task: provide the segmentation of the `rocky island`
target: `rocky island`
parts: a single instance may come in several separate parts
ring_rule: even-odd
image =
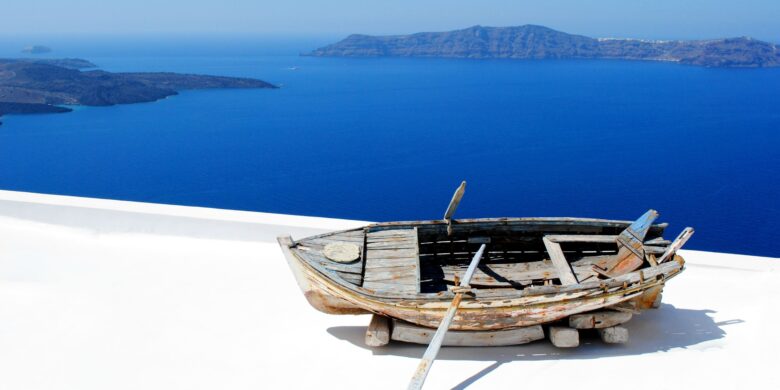
[[[685,64],[712,67],[780,67],[780,49],[777,45],[745,37],[709,40],[672,40],[668,41],[608,38],[593,38],[565,33],[538,25],[524,25],[513,27],[487,27],[477,26],[449,32],[427,32],[408,35],[386,36],[352,35],[341,41],[315,50],[305,55],[318,56],[363,57],[370,56],[423,57],[537,59],[614,59],[667,61]]]
[[[59,105],[76,105],[99,106],[155,101],[176,94],[181,90],[223,88],[278,88],[264,81],[255,79],[160,72],[154,73],[113,73],[100,70],[82,70],[96,66],[88,61],[80,59],[48,59],[42,60],[20,59],[0,59],[0,115],[9,114],[54,113],[71,111]]]

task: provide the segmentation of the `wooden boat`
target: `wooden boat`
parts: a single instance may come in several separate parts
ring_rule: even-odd
[[[652,224],[659,214],[651,209],[634,222],[583,218],[498,218],[453,220],[452,216],[463,195],[465,181],[456,193],[442,220],[378,223],[360,228],[335,232],[294,240],[289,235],[278,239],[299,286],[312,306],[325,313],[338,314],[372,313],[428,328],[438,328],[456,294],[465,290],[455,287],[478,249],[484,244],[484,253],[449,328],[458,331],[495,331],[549,323],[577,314],[605,308],[618,308],[630,305],[630,310],[641,310],[651,306],[667,281],[683,271],[684,259],[675,253],[694,231],[687,227],[673,242],[662,238],[667,224]]]

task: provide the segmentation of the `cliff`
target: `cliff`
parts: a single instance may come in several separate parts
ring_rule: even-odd
[[[780,50],[777,45],[745,37],[710,40],[680,41],[654,41],[630,39],[599,39],[565,33],[541,26],[526,25],[514,27],[488,27],[476,26],[456,31],[419,33],[409,35],[387,36],[352,35],[341,41],[315,50],[306,54],[313,56],[363,57],[368,56],[482,58],[538,59],[588,58],[671,61],[685,64],[716,67],[769,67],[780,66]]]
[[[277,88],[272,84],[256,79],[172,73],[113,73],[100,70],[81,71],[84,68],[95,67],[88,61],[76,59],[40,60],[0,59],[0,115],[24,113],[65,112],[70,110],[56,105],[77,105],[100,106],[153,101],[177,94],[179,90],[194,89],[227,88]]]

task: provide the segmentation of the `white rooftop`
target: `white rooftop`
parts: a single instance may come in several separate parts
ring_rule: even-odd
[[[371,349],[362,343],[369,316],[333,316],[316,312],[302,297],[274,238],[287,232],[298,238],[325,231],[360,226],[365,222],[68,197],[0,191],[0,389],[141,389],[376,388],[405,388],[424,350],[422,346],[396,345]],[[543,341],[516,347],[486,348],[443,348],[426,382],[426,388],[614,389],[780,388],[780,317],[777,310],[780,291],[778,259],[683,250],[688,270],[667,284],[662,308],[637,315],[627,324],[631,339],[626,345],[605,345],[596,337],[575,350],[560,350]]]

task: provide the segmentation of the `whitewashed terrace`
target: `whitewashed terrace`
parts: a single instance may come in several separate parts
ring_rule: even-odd
[[[325,231],[360,226],[364,222],[0,191],[0,389],[244,389],[279,388],[404,389],[424,350],[421,346],[397,345],[373,349],[362,345],[367,316],[331,316],[314,311],[301,295],[274,240],[277,235],[291,233],[296,238]],[[776,259],[683,250],[688,270],[667,286],[662,308],[636,316],[627,324],[632,339],[625,345],[603,345],[596,336],[574,350],[558,350],[545,341],[514,347],[490,348],[443,348],[426,383],[426,388],[543,389],[567,388],[603,390],[609,388],[653,389],[780,388],[779,350],[780,261]]]

